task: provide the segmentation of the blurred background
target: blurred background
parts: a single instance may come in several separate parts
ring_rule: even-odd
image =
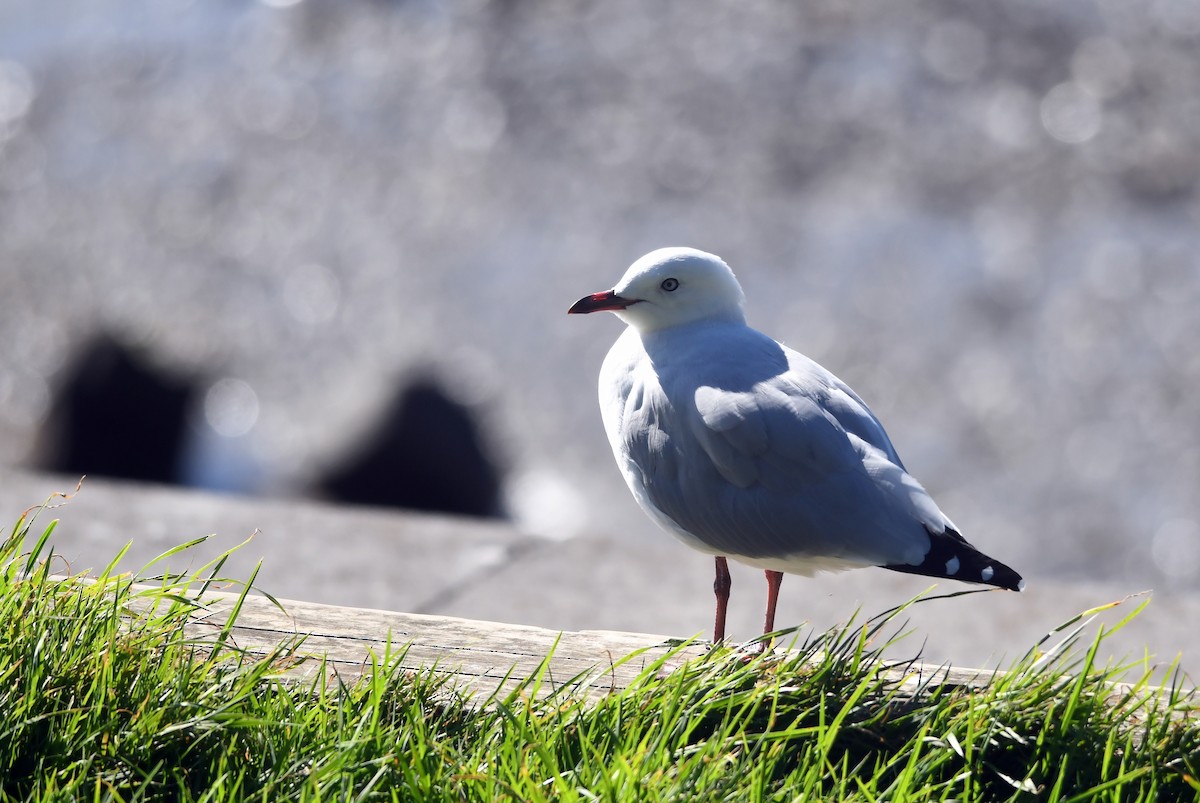
[[[752,324],[823,363],[857,389],[886,424],[903,458],[972,541],[1033,577],[1123,579],[1162,588],[1195,588],[1200,571],[1200,5],[1190,0],[912,3],[481,0],[3,0],[0,4],[0,463],[282,497],[301,496],[509,517],[523,530],[549,538],[663,538],[635,506],[614,467],[595,403],[595,375],[621,324],[613,317],[567,318],[566,308],[581,295],[609,288],[636,257],[662,245],[691,245],[723,255],[742,279]]]

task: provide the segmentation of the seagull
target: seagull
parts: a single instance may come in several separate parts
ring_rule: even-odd
[[[820,364],[746,325],[743,291],[730,267],[717,256],[689,247],[657,249],[634,262],[613,289],[585,296],[569,308],[568,315],[610,311],[628,325],[604,359],[599,378],[599,399],[603,423],[619,468],[638,504],[656,524],[692,548],[716,557],[714,643],[723,641],[731,583],[727,558],[764,570],[767,583],[764,635],[772,634],[783,573],[806,576],[869,566],[1020,591],[1025,583],[1017,572],[973,547],[903,464],[879,420],[853,390]]]

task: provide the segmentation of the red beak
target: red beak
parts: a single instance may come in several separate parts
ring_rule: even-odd
[[[568,314],[584,314],[599,311],[611,311],[625,309],[638,301],[620,297],[611,291],[596,293],[583,297],[569,308]]]

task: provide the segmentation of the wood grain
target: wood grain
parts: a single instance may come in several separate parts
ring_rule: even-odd
[[[277,605],[263,596],[245,596],[226,642],[254,657],[267,657],[285,648],[288,661],[280,667],[285,676],[298,681],[312,681],[324,672],[328,681],[352,684],[388,658],[404,652],[399,665],[414,672],[435,670],[448,676],[451,686],[476,701],[485,703],[494,696],[508,694],[546,663],[542,684],[528,692],[540,696],[564,692],[594,699],[626,688],[648,667],[660,662],[659,673],[668,673],[687,661],[701,657],[711,648],[707,642],[684,643],[659,635],[609,631],[561,632],[529,626],[440,616],[334,606],[283,599]],[[991,670],[959,669],[912,662],[887,667],[883,677],[897,685],[898,693],[918,696],[937,687],[981,688],[1002,673]],[[240,597],[236,594],[211,590],[203,595],[205,606],[193,616],[186,630],[201,645],[215,645]],[[1109,692],[1115,697],[1129,691],[1129,685],[1113,683]],[[153,594],[135,598],[134,605],[150,605]]]

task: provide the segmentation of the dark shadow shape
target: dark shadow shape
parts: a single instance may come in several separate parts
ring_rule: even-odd
[[[46,447],[39,466],[51,471],[75,475],[95,475],[162,483],[178,483],[189,413],[196,390],[196,381],[156,368],[137,351],[105,334],[89,341],[67,371],[54,399],[42,438]]]
[[[365,439],[362,447],[316,482],[316,491],[337,501],[368,505],[397,507],[478,516],[502,516],[501,477],[485,448],[478,427],[469,409],[449,397],[433,380],[423,379],[412,382],[391,404],[376,430]]]

